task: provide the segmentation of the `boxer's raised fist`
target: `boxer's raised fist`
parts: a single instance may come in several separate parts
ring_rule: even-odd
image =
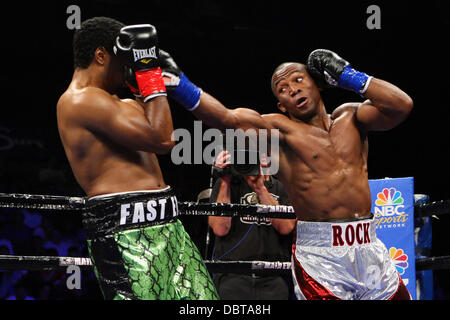
[[[120,31],[113,49],[115,54],[123,60],[125,64],[131,68],[134,72],[139,91],[145,102],[158,96],[166,96],[166,90],[162,76],[162,72],[159,66],[159,53],[157,33],[155,27],[149,24],[140,24],[123,27]],[[136,95],[137,88],[130,87],[130,81],[126,82]],[[130,75],[128,78],[131,79]]]
[[[307,68],[308,72],[320,88],[334,87],[338,87],[356,92],[362,94],[366,91],[372,77],[370,77],[366,74],[353,69],[348,62],[332,51],[324,49],[318,49],[311,52],[307,60]]]
[[[307,69],[309,73],[318,83],[322,87],[328,87],[337,86],[340,77],[342,73],[345,66],[350,65],[347,61],[343,59],[335,53],[329,50],[323,49],[317,49],[310,53],[307,62]]]
[[[124,59],[125,63],[131,67],[136,71],[141,70],[151,69],[159,66],[159,56],[157,32],[155,27],[149,24],[140,24],[138,25],[132,25],[124,27],[120,30],[119,36],[116,38],[116,42],[114,47],[114,51],[116,55]]]

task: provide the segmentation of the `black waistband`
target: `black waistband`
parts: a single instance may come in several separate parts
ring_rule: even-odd
[[[364,220],[372,219],[374,217],[373,213],[370,214],[365,216],[359,217],[350,218],[344,219],[330,219],[322,221],[316,221],[319,222],[325,222],[340,223],[344,223],[357,221]]]
[[[87,238],[89,239],[103,235],[111,234],[119,231],[144,227],[163,224],[176,220],[178,215],[178,201],[171,187],[160,191],[140,191],[128,193],[105,195],[88,199],[83,214],[83,225],[85,229]]]

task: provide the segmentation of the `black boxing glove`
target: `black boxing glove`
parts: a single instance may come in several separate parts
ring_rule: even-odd
[[[373,77],[371,77],[364,73],[354,70],[347,61],[343,59],[335,53],[329,50],[323,49],[317,49],[310,53],[307,62],[307,69],[309,73],[321,88],[332,87],[338,87],[353,91],[360,94],[364,94],[368,88],[369,84]]]
[[[174,99],[189,111],[195,110],[198,106],[200,102],[200,98],[202,91],[200,88],[193,84],[181,70],[170,55],[170,54],[162,50],[159,51],[161,63],[160,63],[166,87],[170,97]]]
[[[144,103],[158,96],[167,96],[160,66],[157,33],[155,27],[149,24],[141,24],[127,26],[122,28],[116,40],[114,48],[114,53],[119,57],[124,60],[125,64],[133,70],[139,91],[143,98]]]

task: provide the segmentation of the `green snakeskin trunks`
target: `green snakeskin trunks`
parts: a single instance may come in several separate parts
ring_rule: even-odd
[[[215,300],[219,298],[201,255],[178,219],[178,203],[172,189],[168,188],[161,190],[104,195],[90,198],[83,213],[83,223],[86,233],[89,251],[104,299],[181,300]]]

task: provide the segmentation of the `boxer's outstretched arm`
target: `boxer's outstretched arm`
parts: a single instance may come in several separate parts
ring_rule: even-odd
[[[203,121],[208,125],[220,129],[230,128],[237,129],[239,128],[244,130],[252,128],[257,129],[271,129],[272,127],[257,111],[246,108],[228,109],[218,100],[206,92],[202,92],[198,106],[192,113],[199,119]]]
[[[413,101],[407,94],[397,87],[390,83],[376,78],[373,78],[364,95],[369,101],[364,102],[358,109],[356,115],[358,122],[362,125],[365,130],[370,131],[375,130],[380,131],[389,130],[397,126],[405,120],[413,108]]]
[[[254,110],[245,108],[229,109],[225,107],[222,103],[209,94],[203,91],[189,80],[185,74],[181,70],[170,55],[161,49],[159,52],[165,85],[168,91],[169,96],[177,101],[188,110],[193,112],[196,117],[212,127],[223,129],[229,128],[236,129],[240,128],[244,130],[252,128],[257,129],[272,129],[272,125],[262,116]]]

